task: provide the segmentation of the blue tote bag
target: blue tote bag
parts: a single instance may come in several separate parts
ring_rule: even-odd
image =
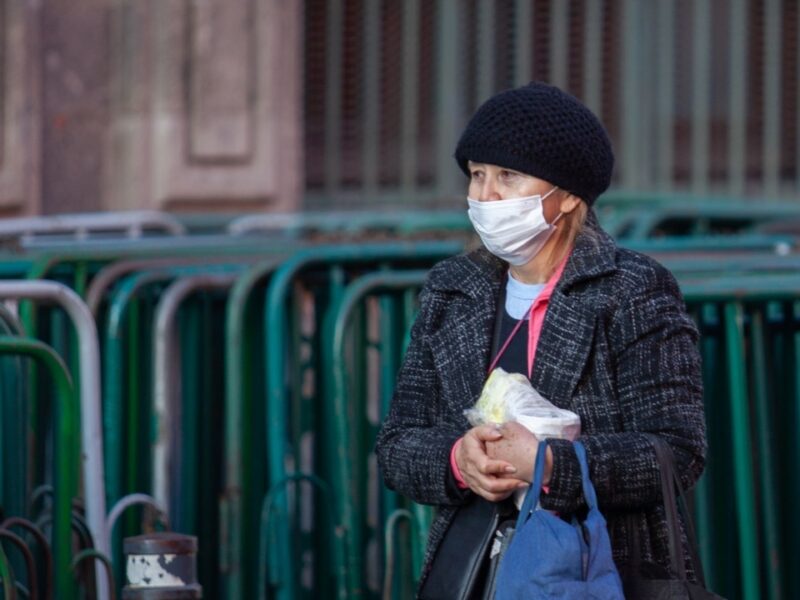
[[[624,598],[620,577],[613,561],[610,541],[605,520],[598,509],[596,494],[590,479],[585,449],[580,442],[572,443],[581,467],[583,491],[588,509],[587,518],[580,520],[574,517],[569,522],[538,506],[547,445],[543,440],[539,446],[534,473],[534,480],[527,494],[519,515],[514,535],[499,567],[496,585],[496,600],[538,600],[554,598],[573,599],[619,600]]]

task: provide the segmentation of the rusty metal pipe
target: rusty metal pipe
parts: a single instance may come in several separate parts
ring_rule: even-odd
[[[21,552],[25,561],[28,580],[28,593],[29,600],[38,600],[37,578],[37,574],[34,561],[33,556],[30,550],[22,539],[11,531],[0,529],[0,538],[6,539],[13,543]]]
[[[0,524],[0,529],[10,530],[13,527],[20,527],[29,533],[35,538],[41,549],[44,559],[44,580],[45,584],[44,595],[44,600],[51,600],[53,596],[52,592],[53,570],[53,561],[51,549],[43,532],[30,520],[19,517],[9,517]]]

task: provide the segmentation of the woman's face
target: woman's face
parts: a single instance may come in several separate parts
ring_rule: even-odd
[[[554,185],[542,179],[510,169],[494,165],[469,161],[470,180],[468,194],[471,199],[487,202],[539,195],[544,196],[553,189]],[[560,213],[560,200],[562,195],[556,192],[543,201],[544,216],[549,223]]]

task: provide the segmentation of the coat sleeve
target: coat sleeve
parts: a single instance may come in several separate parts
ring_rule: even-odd
[[[419,503],[439,505],[460,504],[468,493],[458,489],[450,469],[450,452],[453,445],[464,433],[455,423],[449,424],[436,418],[440,394],[440,385],[427,340],[427,333],[434,311],[432,296],[426,288],[421,295],[421,310],[411,330],[410,343],[402,364],[388,414],[377,436],[376,451],[379,466],[387,486]]]
[[[642,432],[660,435],[672,447],[684,488],[692,487],[701,474],[705,465],[706,445],[700,356],[697,347],[698,335],[696,327],[687,313],[676,280],[663,266],[655,265],[637,291],[619,305],[612,319],[608,335],[615,359],[615,375],[617,397],[623,420],[623,432],[587,434],[581,437],[587,451],[591,476],[601,506],[612,509],[632,509],[645,507],[661,500],[661,492],[658,464],[652,447]],[[552,440],[554,464],[550,493],[542,503],[546,508],[566,512],[574,511],[583,504],[579,465],[569,442]]]

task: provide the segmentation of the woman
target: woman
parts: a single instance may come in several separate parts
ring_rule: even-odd
[[[389,413],[379,435],[376,450],[386,485],[420,503],[437,505],[440,510],[431,528],[422,581],[458,506],[475,494],[496,503],[530,483],[538,444],[536,437],[518,424],[470,427],[462,412],[477,401],[488,372],[496,366],[527,374],[534,388],[555,405],[579,414],[592,479],[611,534],[615,563],[624,567],[630,554],[628,524],[635,524],[642,560],[668,566],[669,556],[656,455],[643,433],[660,435],[673,449],[685,488],[694,484],[705,467],[705,433],[697,333],[672,274],[652,259],[617,246],[598,224],[591,207],[609,185],[614,159],[606,132],[596,117],[575,98],[550,85],[534,83],[493,96],[473,116],[456,147],[455,160],[469,178],[469,215],[486,248],[443,261],[432,270],[421,296],[421,305]],[[570,442],[551,439],[546,460],[544,507],[566,515],[583,507],[579,467]],[[687,549],[683,549],[688,568],[693,578]]]

